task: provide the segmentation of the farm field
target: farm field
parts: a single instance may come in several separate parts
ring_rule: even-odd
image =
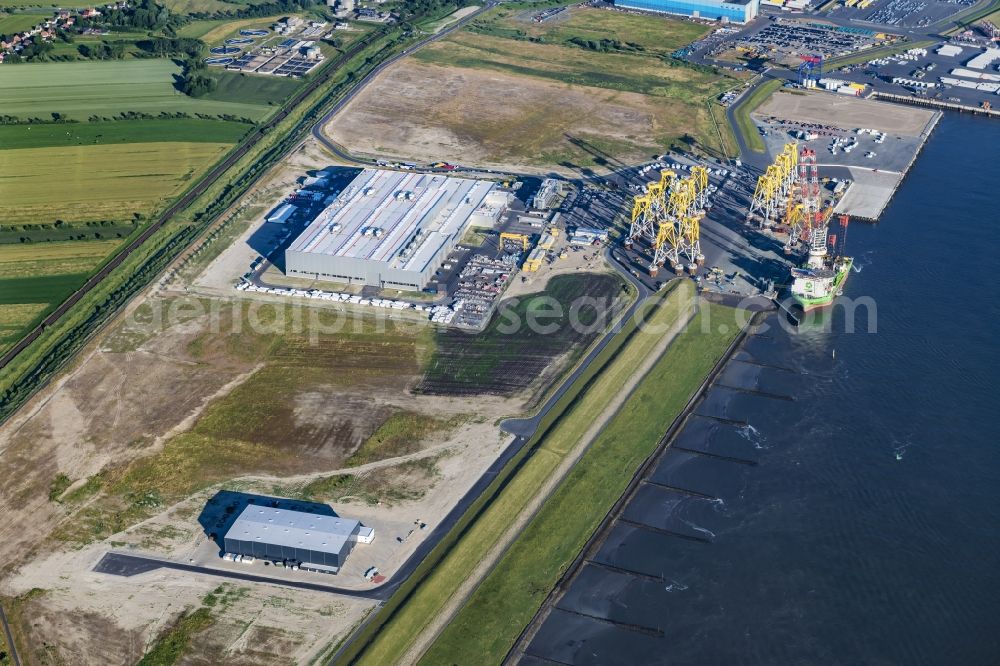
[[[619,14],[593,9],[574,9],[568,19],[541,25],[514,21],[509,10],[498,9],[489,17],[426,48],[388,70],[354,100],[327,130],[333,139],[357,153],[415,159],[438,159],[511,168],[576,170],[605,164],[607,159],[640,160],[668,148],[692,143],[709,152],[719,150],[719,136],[705,102],[737,83],[731,75],[681,65],[665,54],[703,33],[703,27],[674,20]],[[593,50],[574,45],[569,39],[588,40],[605,28],[605,39],[639,40],[631,50]]]
[[[167,59],[147,59],[143,60],[55,63],[32,63],[0,68],[0,93],[4,100],[3,112],[11,116],[48,118],[55,111],[75,120],[85,120],[93,115],[110,117],[123,112],[133,111],[156,115],[163,111],[197,113],[212,115],[226,114],[260,120],[274,111],[268,105],[190,98],[173,88],[174,77],[180,73],[180,67]]]
[[[199,99],[210,101],[214,100],[259,105],[269,105],[278,106],[291,96],[302,84],[302,80],[297,78],[246,74],[216,69],[212,69],[209,74],[217,80],[217,88]]]
[[[90,145],[4,150],[0,151],[0,197],[9,208],[5,216],[5,224],[19,224],[128,219],[136,212],[149,213],[180,192],[230,147],[229,143],[162,142],[113,145]]]
[[[67,297],[82,283],[88,273],[112,251],[119,241],[86,243],[52,243],[50,247],[38,248],[21,245],[0,245],[0,354],[13,344],[45,315],[53,306]]]
[[[110,145],[135,143],[180,142],[214,143],[236,143],[251,129],[250,124],[228,121],[179,118],[172,119],[107,121],[31,125],[27,124],[9,125],[0,125],[0,145],[3,149],[38,148],[74,145]]]

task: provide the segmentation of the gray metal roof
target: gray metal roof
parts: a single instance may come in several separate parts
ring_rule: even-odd
[[[373,261],[409,270],[423,268],[448,238],[461,232],[465,222],[485,203],[487,196],[498,186],[494,182],[411,172],[365,169],[314,220],[288,248],[292,251]]]
[[[248,505],[242,512],[226,534],[226,538],[244,541],[253,541],[333,553],[340,553],[345,543],[360,525],[359,521],[336,516],[319,515],[277,508]]]

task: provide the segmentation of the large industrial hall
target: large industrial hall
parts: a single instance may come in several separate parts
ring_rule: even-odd
[[[362,284],[406,290],[420,290],[425,286],[470,226],[492,227],[503,212],[509,196],[498,189],[496,182],[399,171],[364,169],[327,208],[322,211],[285,252],[287,274],[353,284]]]

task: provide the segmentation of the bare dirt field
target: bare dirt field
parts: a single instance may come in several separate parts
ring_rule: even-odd
[[[436,160],[526,171],[575,173],[569,162],[586,160],[586,153],[573,142],[598,140],[605,146],[611,143],[617,147],[615,158],[630,160],[648,159],[658,148],[654,139],[673,114],[685,112],[684,104],[655,99],[641,94],[574,85],[480,69],[429,65],[407,60],[388,69],[359,95],[325,129],[333,140],[359,154],[390,156],[423,161]]]
[[[806,94],[774,94],[754,114],[760,116],[772,116],[780,119],[832,125],[845,129],[868,128],[892,134],[907,136],[920,136],[936,116],[934,111],[829,93],[814,92]]]
[[[101,553],[111,548],[130,548],[187,561],[191,556],[218,563],[218,554],[199,519],[211,495],[222,490],[295,497],[334,504],[337,511],[375,527],[379,537],[348,563],[337,582],[363,588],[362,570],[374,564],[390,576],[493,460],[506,441],[494,421],[519,411],[524,399],[481,398],[470,415],[468,401],[444,396],[414,395],[409,391],[422,377],[421,367],[434,345],[428,325],[389,325],[380,331],[363,322],[309,341],[308,327],[296,330],[291,308],[262,305],[254,328],[247,305],[168,294],[149,298],[93,343],[70,371],[0,429],[0,454],[5,472],[0,479],[0,554],[5,564],[0,595],[35,619],[16,628],[28,643],[44,645],[50,661],[75,662],[83,655],[102,655],[102,663],[133,663],[183,611],[209,590],[204,578],[164,573],[162,579],[118,580],[89,571]],[[196,636],[190,650],[200,658],[193,663],[259,663],[289,663],[328,643],[359,620],[367,606],[327,597],[322,609],[297,603],[292,624],[281,610],[260,614],[262,589],[254,588],[257,610],[212,612],[214,630]]]
[[[21,597],[5,605],[18,621],[22,658],[28,663],[135,664],[155,641],[156,637],[169,630],[183,613],[206,606],[212,611],[211,629],[194,636],[185,664],[290,664],[309,663],[343,635],[372,607],[374,602],[267,585],[240,585],[205,576],[177,575],[162,569],[131,578],[117,578],[90,571],[104,550],[94,547],[47,558],[46,566],[64,574],[54,580],[51,572],[39,567],[24,574],[11,592]]]

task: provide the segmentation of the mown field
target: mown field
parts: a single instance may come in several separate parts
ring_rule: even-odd
[[[42,14],[38,13],[15,13],[13,14],[0,14],[0,34],[10,34],[30,29],[45,19],[50,18],[51,14],[47,13]]]
[[[19,338],[23,331],[36,323],[56,304],[74,291],[91,271],[121,243],[120,239],[84,242],[58,242],[38,244],[0,244],[0,353]]]
[[[163,112],[186,112],[192,114],[225,115],[261,120],[274,110],[265,103],[234,102],[217,99],[197,99],[185,95],[174,89],[174,77],[180,74],[180,67],[167,58],[117,61],[55,63],[32,63],[0,68],[0,96],[3,100],[2,112],[7,115],[48,119],[53,112],[60,113],[74,120],[86,120],[92,116],[109,117],[128,111],[157,115]]]
[[[359,96],[330,130],[337,141],[364,154],[381,154],[418,159],[432,151],[436,158],[496,165],[579,168],[605,165],[610,160],[638,161],[669,148],[701,148],[704,152],[723,153],[718,130],[706,103],[739,82],[731,74],[690,66],[669,56],[675,49],[705,34],[707,27],[666,18],[630,15],[589,8],[574,8],[567,19],[538,24],[520,19],[524,10],[499,7],[458,32],[415,53],[412,61],[400,64]],[[372,139],[362,135],[363,124],[369,123]]]
[[[148,213],[160,207],[190,184],[231,146],[227,143],[183,142],[133,143],[119,145],[85,145],[5,150],[0,151],[0,198],[8,208],[5,213],[4,225],[99,220],[118,220],[130,218],[135,212]]]

